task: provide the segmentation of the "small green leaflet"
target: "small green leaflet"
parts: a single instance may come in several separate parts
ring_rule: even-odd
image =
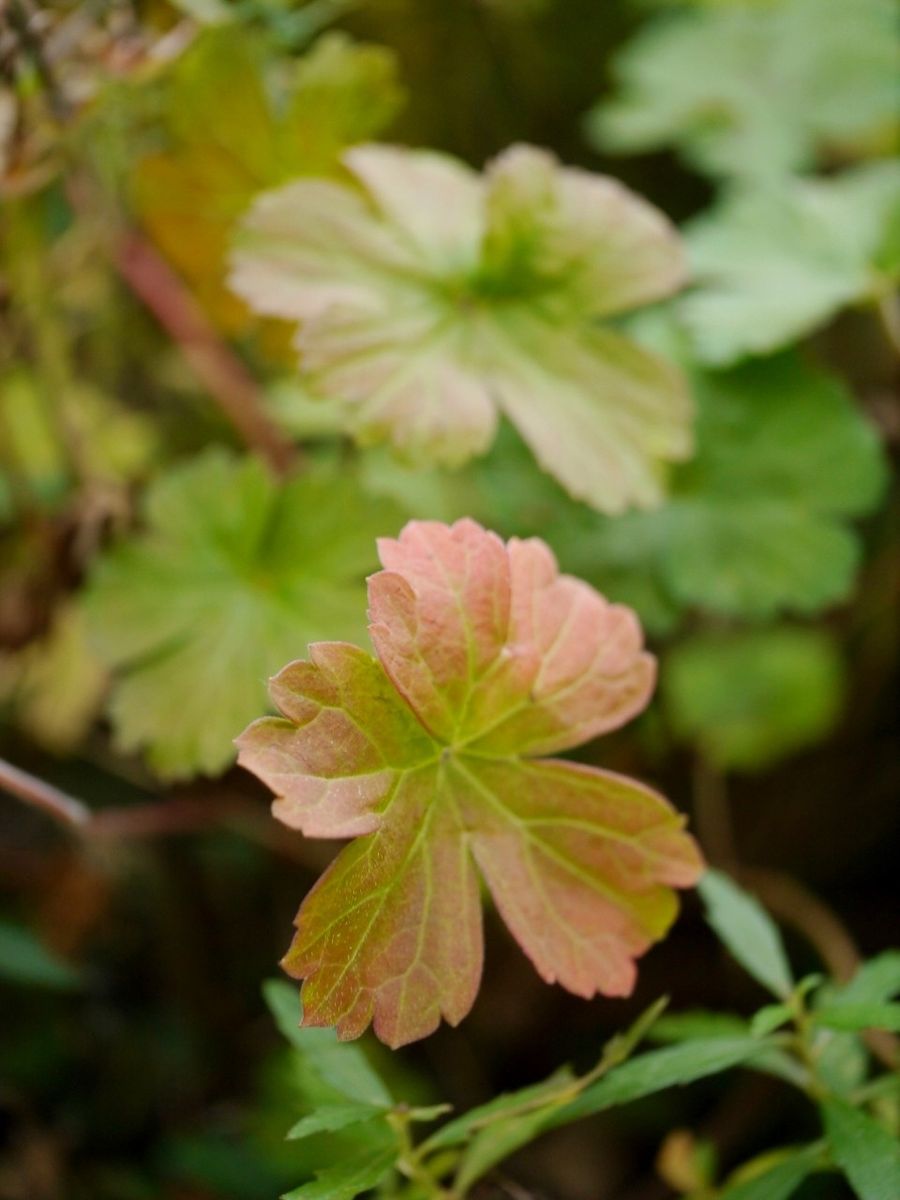
[[[848,305],[874,303],[895,288],[900,278],[900,260],[891,244],[900,216],[900,162],[891,161],[865,165],[828,179],[784,181],[771,189],[728,194],[721,204],[692,223],[686,232],[695,286],[676,306],[677,315],[687,330],[698,358],[712,365],[728,365],[746,356],[767,354],[809,334]]]
[[[708,870],[703,877],[698,888],[705,903],[707,920],[736,960],[760,983],[780,999],[789,997],[794,985],[792,975],[778,928],[759,903],[719,871]]]
[[[826,1005],[815,1011],[814,1018],[817,1024],[833,1030],[855,1032],[870,1029],[883,1030],[900,1033],[900,1003],[886,1004],[841,1004],[834,1006]]]
[[[321,1132],[333,1132],[366,1122],[384,1115],[384,1109],[364,1104],[351,1104],[347,1105],[331,1105],[323,1106],[303,1117],[292,1126],[286,1136],[289,1140],[300,1140]]]
[[[266,703],[266,680],[282,663],[303,653],[309,641],[323,636],[354,637],[362,629],[363,578],[374,565],[373,536],[401,523],[394,505],[366,496],[345,469],[314,468],[280,486],[258,461],[213,450],[159,478],[146,493],[144,531],[120,542],[99,560],[90,581],[86,599],[91,638],[98,654],[114,674],[109,710],[120,749],[145,751],[150,765],[165,779],[220,772],[234,759],[233,738]]]
[[[35,935],[25,928],[6,921],[0,921],[0,978],[15,984],[65,991],[76,989],[82,985],[81,973],[74,967],[58,957],[44,946]]]
[[[321,1079],[356,1106],[361,1105],[384,1110],[393,1103],[390,1093],[381,1079],[369,1063],[364,1051],[358,1044],[339,1042],[333,1030],[313,1028],[302,1026],[302,1007],[297,989],[283,980],[269,980],[263,986],[264,997],[280,1031],[303,1056]]]
[[[884,952],[862,963],[851,980],[842,986],[829,988],[827,999],[829,1007],[848,1005],[882,1004],[900,994],[900,950],[892,949]]]
[[[896,35],[896,9],[892,0],[781,0],[777,3],[709,5],[705,10],[669,14],[644,27],[613,63],[619,91],[591,112],[588,127],[592,139],[606,152],[640,152],[674,144],[695,167],[714,175],[770,179],[817,165],[829,151],[852,151],[869,137],[883,134],[886,146],[897,129],[900,106],[900,43]]]
[[[821,1144],[805,1146],[765,1156],[763,1163],[756,1160],[741,1169],[739,1179],[734,1182],[727,1182],[722,1190],[717,1193],[719,1200],[788,1200],[805,1180],[823,1167],[823,1148]]]
[[[822,629],[779,627],[737,632],[705,633],[679,641],[668,656],[661,676],[668,718],[676,734],[695,742],[710,761],[722,769],[759,770],[826,735],[838,714],[843,691],[843,664],[831,634]]]
[[[392,1170],[397,1158],[398,1151],[396,1146],[386,1146],[381,1148],[367,1149],[335,1166],[330,1166],[317,1173],[316,1179],[285,1194],[282,1200],[350,1200],[362,1193],[378,1186]]]
[[[590,1087],[574,1100],[549,1114],[544,1128],[553,1128],[620,1104],[624,1104],[670,1087],[686,1085],[702,1078],[717,1074],[743,1063],[750,1063],[769,1048],[767,1040],[749,1037],[724,1037],[692,1041],[651,1051],[630,1060]]]
[[[860,1200],[896,1200],[900,1193],[900,1141],[865,1113],[842,1100],[830,1099],[822,1104],[822,1115],[831,1152],[835,1161],[847,1177]]]

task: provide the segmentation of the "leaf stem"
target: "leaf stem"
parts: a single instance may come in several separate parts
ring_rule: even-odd
[[[27,804],[47,814],[63,826],[83,830],[92,820],[91,810],[80,801],[33,775],[0,758],[0,788]]]
[[[297,451],[271,419],[263,406],[258,387],[242,363],[222,340],[191,294],[174,271],[149,242],[135,231],[130,231],[121,240],[117,256],[118,269],[128,286],[153,314],[181,350],[190,365],[230,423],[249,448],[258,452],[277,475],[286,474],[297,462]]]

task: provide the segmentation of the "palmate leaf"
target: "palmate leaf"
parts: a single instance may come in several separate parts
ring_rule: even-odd
[[[721,769],[761,770],[785,755],[819,740],[829,731],[839,712],[843,688],[843,665],[835,641],[827,630],[791,627],[774,627],[733,632],[708,632],[678,642],[667,659],[664,675],[666,707],[675,732],[698,743],[708,758]]]
[[[395,506],[366,497],[349,477],[315,469],[279,488],[259,462],[212,451],[156,481],[146,498],[146,532],[117,545],[99,561],[86,595],[93,642],[101,658],[115,673],[109,709],[119,747],[127,751],[144,750],[151,766],[164,778],[221,772],[234,758],[232,738],[265,703],[265,678],[312,637],[356,635],[360,628],[361,582],[374,561],[371,545],[375,530],[400,524]]]
[[[632,512],[611,520],[575,504],[531,468],[524,451],[507,437],[489,461],[481,496],[476,493],[476,513],[502,531],[539,532],[556,549],[565,568],[599,583],[610,596],[636,608],[647,625],[665,632],[686,608],[731,617],[766,619],[784,612],[809,616],[843,599],[851,588],[860,557],[859,541],[849,521],[872,510],[882,493],[886,476],[884,457],[877,435],[839,379],[789,353],[727,371],[693,373],[698,410],[696,456],[672,472],[667,502],[652,512]]]
[[[470,1010],[480,981],[482,942],[478,873],[484,878],[503,918],[543,978],[583,996],[629,994],[635,981],[635,958],[666,932],[677,910],[673,888],[693,885],[701,870],[700,854],[667,801],[641,783],[605,771],[547,757],[623,724],[646,705],[653,684],[654,662],[642,649],[640,629],[631,611],[611,605],[581,581],[559,575],[550,551],[538,540],[505,543],[469,519],[450,527],[429,521],[409,523],[398,540],[378,543],[384,570],[369,579],[370,630],[379,658],[342,642],[312,645],[309,661],[291,663],[272,681],[271,694],[283,717],[258,720],[239,738],[240,760],[274,791],[276,816],[308,836],[353,838],[309,895],[298,913],[296,937],[283,965],[303,983],[304,1021],[314,1025],[336,1025],[340,1037],[354,1038],[373,1020],[376,1034],[394,1046],[425,1036],[444,1018],[455,1024]]]
[[[588,119],[590,136],[607,152],[637,152],[675,145],[689,162],[709,174],[751,178],[779,178],[787,172],[815,167],[829,150],[850,151],[874,137],[897,130],[900,107],[900,45],[896,36],[896,9],[893,0],[736,0],[697,11],[671,14],[645,27],[616,60],[619,93],[597,106]]]
[[[397,452],[420,463],[456,465],[490,448],[500,411],[515,425],[537,459],[571,494],[604,511],[619,512],[631,505],[651,506],[662,498],[662,464],[689,455],[691,410],[682,379],[670,363],[596,322],[670,295],[683,281],[684,266],[677,234],[661,213],[611,179],[560,167],[548,153],[526,146],[511,147],[480,176],[459,161],[439,154],[374,145],[355,148],[343,157],[354,186],[304,179],[260,197],[241,227],[233,257],[232,287],[258,312],[299,322],[297,347],[311,389],[341,406],[350,429],[362,442],[388,440]]]
[[[271,53],[265,42],[239,23],[205,31],[173,66],[164,88],[163,110],[170,146],[140,160],[132,178],[133,198],[140,217],[166,255],[190,281],[205,308],[228,329],[241,329],[248,321],[247,309],[224,287],[226,253],[231,230],[256,193],[302,174],[334,173],[340,153],[351,143],[376,135],[390,123],[403,100],[391,51],[383,47],[356,45],[340,33],[323,36],[308,53],[294,63],[281,62],[273,80]]]
[[[894,161],[866,165],[825,180],[795,180],[772,188],[735,193],[685,230],[696,287],[675,306],[700,360],[716,365],[728,364],[748,355],[766,354],[810,333],[848,305],[876,301],[896,287],[900,276],[900,256],[893,242],[900,224],[900,163]]]

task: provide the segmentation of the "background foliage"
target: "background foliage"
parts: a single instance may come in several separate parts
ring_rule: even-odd
[[[63,824],[2,797],[0,964],[0,1196],[5,1200],[264,1200],[362,1155],[362,1188],[382,1180],[436,1103],[465,1111],[546,1076],[538,1105],[503,1112],[489,1136],[443,1134],[464,1185],[574,1199],[890,1197],[896,1153],[896,1004],[898,777],[896,708],[900,501],[892,468],[900,435],[900,161],[900,18],[895,0],[244,0],[101,0],[45,6],[14,0],[0,14],[0,754],[82,802]],[[286,984],[266,991],[292,1046],[280,1041],[259,990],[285,948],[296,902],[332,853],[273,824],[262,789],[233,767],[232,737],[265,707],[265,678],[322,636],[364,640],[365,576],[377,567],[374,537],[395,534],[410,516],[452,520],[464,514],[507,536],[541,535],[567,569],[638,610],[661,663],[658,697],[640,721],[576,756],[653,782],[689,814],[708,858],[755,891],[784,932],[729,892],[704,892],[713,927],[750,974],[737,970],[691,900],[673,935],[646,959],[634,998],[585,1003],[542,985],[491,918],[487,976],[471,1018],[401,1055],[297,1034]],[[541,469],[515,429],[503,421],[489,450],[454,469],[396,459],[384,444],[358,446],[345,414],[297,372],[291,323],[255,313],[227,287],[229,244],[256,195],[300,177],[348,183],[342,152],[369,139],[444,150],[478,169],[516,141],[549,148],[564,162],[619,177],[682,228],[692,277],[686,290],[636,315],[615,313],[613,332],[681,366],[694,401],[693,455],[659,469],[660,505],[611,515],[580,502]],[[672,1003],[648,1034],[665,1045],[630,1059],[615,1041],[662,992]],[[546,1119],[595,1065],[578,1124]],[[754,1157],[792,1144],[802,1151],[760,1163],[766,1191],[728,1173]],[[810,1045],[818,1056],[814,1087],[801,1075]]]

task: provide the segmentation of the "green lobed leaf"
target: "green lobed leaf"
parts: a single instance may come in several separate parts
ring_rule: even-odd
[[[722,769],[762,770],[782,757],[819,740],[831,729],[838,714],[843,690],[843,664],[831,635],[825,630],[782,627],[731,633],[704,633],[677,643],[667,658],[663,674],[666,711],[677,735],[695,742],[708,759]]]
[[[590,137],[606,152],[639,152],[674,145],[693,166],[714,175],[771,179],[821,163],[833,148],[850,152],[883,133],[887,146],[897,129],[900,106],[900,49],[896,36],[896,11],[891,0],[779,0],[778,4],[744,2],[667,15],[645,26],[614,60],[617,92],[594,109],[587,124]]]
[[[734,958],[760,983],[780,999],[788,997],[793,989],[793,978],[779,930],[758,901],[740,888],[729,877],[718,871],[708,870],[701,879],[698,889],[705,904],[707,920]]]
[[[770,189],[730,193],[717,207],[693,221],[686,232],[695,286],[677,305],[677,315],[687,329],[698,358],[712,365],[727,365],[747,356],[768,354],[812,332],[848,305],[873,301],[897,284],[899,266],[888,246],[900,212],[900,163],[892,161],[866,165],[823,180],[795,180]]]
[[[154,770],[166,779],[218,773],[234,760],[233,738],[266,703],[265,681],[282,663],[303,653],[309,641],[325,636],[352,637],[361,631],[362,581],[373,564],[372,542],[376,532],[400,524],[394,505],[365,495],[345,469],[312,469],[280,486],[258,461],[213,450],[157,479],[145,495],[145,530],[111,548],[94,567],[85,599],[91,635],[98,656],[114,673],[109,709],[118,745],[124,751],[143,750]]]
[[[860,1200],[895,1200],[900,1193],[900,1142],[863,1111],[855,1108],[845,1101],[833,1098],[822,1102],[822,1115],[832,1156],[850,1182]]]

